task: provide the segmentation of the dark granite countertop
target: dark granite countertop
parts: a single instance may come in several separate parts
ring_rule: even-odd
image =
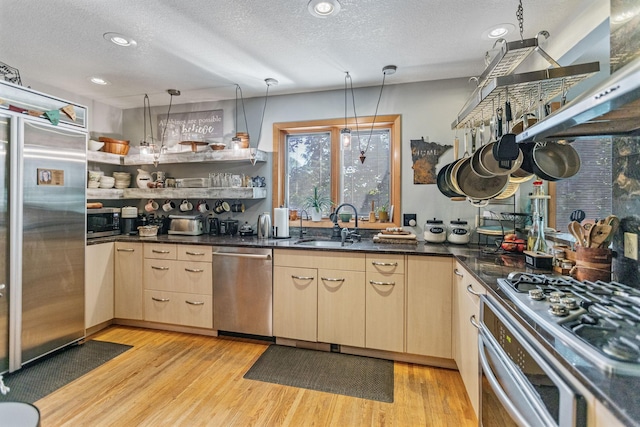
[[[311,247],[298,244],[298,239],[258,239],[254,236],[247,237],[213,236],[204,235],[198,236],[160,235],[156,237],[141,238],[137,236],[118,236],[88,240],[88,245],[117,241],[148,242],[251,247],[330,251],[397,253],[412,255],[439,256],[453,256],[463,264],[468,271],[486,287],[488,293],[509,310],[524,327],[570,372],[606,407],[627,426],[640,426],[640,377],[626,376],[604,372],[584,359],[576,352],[538,327],[535,322],[517,308],[498,288],[497,279],[507,277],[512,271],[534,271],[525,266],[523,255],[495,253],[491,250],[472,245],[430,244],[421,242],[417,244],[375,244],[370,238],[342,247]]]

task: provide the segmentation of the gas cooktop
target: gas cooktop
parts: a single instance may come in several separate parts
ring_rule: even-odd
[[[539,326],[578,352],[581,357],[590,361],[603,370],[624,375],[640,375],[640,290],[615,282],[600,282],[580,281],[564,276],[551,276],[523,273],[512,273],[505,279],[498,279],[498,286],[520,309],[534,320]]]

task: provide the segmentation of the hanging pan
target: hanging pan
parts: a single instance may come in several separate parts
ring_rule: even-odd
[[[512,167],[512,164],[520,155],[516,141],[516,135],[509,129],[512,118],[512,114],[511,105],[507,94],[507,99],[505,103],[505,119],[507,126],[508,132],[501,136],[497,143],[492,148],[492,153],[500,168],[511,171]]]
[[[460,189],[461,193],[474,201],[492,199],[501,193],[505,188],[508,182],[508,175],[495,176],[491,177],[485,177],[477,175],[471,167],[471,158],[465,158],[459,165],[457,169],[452,170],[452,183]]]
[[[581,163],[580,158],[577,152],[570,144],[552,141],[541,143],[536,143],[531,154],[533,172],[540,178],[550,181],[556,181],[574,176],[580,169]]]
[[[463,195],[456,192],[448,179],[447,179],[450,173],[451,167],[457,162],[453,162],[446,165],[439,170],[437,177],[437,186],[441,193],[447,197],[451,198],[464,197]]]

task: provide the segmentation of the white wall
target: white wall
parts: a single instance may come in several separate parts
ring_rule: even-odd
[[[473,226],[477,209],[466,202],[452,202],[438,191],[436,184],[426,185],[414,185],[410,145],[410,140],[424,138],[441,144],[452,145],[455,133],[451,128],[451,124],[472,90],[466,78],[385,86],[378,115],[401,114],[402,121],[402,212],[418,214],[417,234],[422,235],[422,227],[427,219],[436,217],[447,222],[459,218],[467,219]],[[277,96],[277,87],[271,91],[265,116],[259,148],[268,152],[272,151],[272,123],[335,118],[341,118],[344,113],[344,94],[343,90]],[[235,110],[235,100],[218,102],[174,105],[171,112],[200,111],[224,108],[224,142],[229,142],[234,132]],[[357,116],[373,116],[380,89],[376,87],[355,89]],[[123,111],[123,135],[132,141],[139,141],[142,136],[142,108]],[[259,124],[264,98],[245,99],[250,134],[253,139],[257,139]],[[258,213],[271,210],[271,193],[267,199],[247,214],[256,216],[245,220],[254,222]],[[172,173],[187,176],[193,172],[193,167],[171,165]],[[440,160],[439,168],[453,160],[453,150],[449,150]],[[259,174],[267,177],[269,184],[271,179],[271,162],[260,169]],[[155,124],[158,114],[166,114],[167,106],[153,108],[152,115]],[[253,175],[249,166],[241,166],[241,172]],[[239,116],[240,130],[244,130],[243,118]]]

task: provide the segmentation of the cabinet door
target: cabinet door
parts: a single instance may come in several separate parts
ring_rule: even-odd
[[[143,243],[115,242],[115,318],[143,320],[143,281],[142,277],[143,263]]]
[[[318,341],[360,347],[365,347],[365,273],[361,271],[353,271],[318,269]]]
[[[115,267],[114,252],[114,242],[107,243],[86,246],[85,257],[85,329],[113,319],[114,315],[114,271]]]
[[[454,289],[453,338],[454,358],[456,362],[468,395],[477,417],[479,416],[479,380],[478,330],[471,322],[477,323],[479,316],[479,294],[487,292],[460,264],[456,262],[454,272]]]
[[[315,342],[317,338],[317,288],[318,282],[316,269],[275,266],[273,278],[273,330],[275,336],[280,337]]]
[[[366,335],[365,344],[367,348],[377,349],[398,352],[404,352],[404,324],[405,276],[401,274],[388,274],[367,271],[366,276]]]
[[[407,281],[407,340],[406,347],[408,353],[452,359],[451,321],[452,293],[452,257],[422,256],[408,256]]]

